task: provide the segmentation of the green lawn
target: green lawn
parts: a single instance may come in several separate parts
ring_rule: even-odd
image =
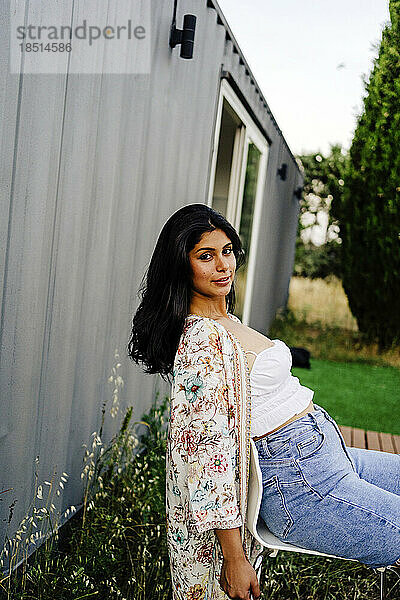
[[[314,401],[325,409],[339,424],[400,435],[400,370],[394,367],[377,366],[359,363],[352,363],[336,362],[318,359],[311,359],[311,369],[293,368],[293,375],[297,376],[302,384],[314,390]]]

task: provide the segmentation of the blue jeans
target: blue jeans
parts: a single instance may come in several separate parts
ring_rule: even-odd
[[[263,493],[260,514],[267,526],[279,539],[301,547],[356,560],[373,568],[393,565],[400,556],[400,455],[347,447],[336,423],[324,409],[315,404],[315,410],[255,443],[258,451],[263,483]]]

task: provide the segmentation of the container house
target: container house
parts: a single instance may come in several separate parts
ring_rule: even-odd
[[[57,72],[28,73],[28,54],[17,73],[11,70],[11,55],[13,15],[8,2],[0,5],[3,35],[0,40],[0,112],[1,215],[0,224],[0,288],[2,292],[0,375],[0,539],[12,538],[36,493],[37,485],[54,477],[55,486],[65,471],[69,477],[54,502],[63,519],[67,507],[81,505],[84,444],[89,447],[100,428],[103,404],[111,409],[117,376],[124,380],[118,394],[119,412],[112,418],[107,410],[102,439],[105,445],[118,430],[126,407],[133,404],[136,419],[150,406],[156,392],[168,395],[169,389],[159,376],[145,374],[128,359],[126,352],[131,318],[139,302],[137,292],[162,225],[175,210],[188,203],[205,202],[225,214],[238,230],[248,257],[238,283],[238,317],[265,334],[278,308],[285,305],[293,265],[302,175],[264,96],[218,4],[213,0],[155,0],[145,3],[150,11],[144,29],[149,35],[149,70],[135,73],[97,72],[73,72],[73,56],[58,55]],[[80,23],[83,2],[42,0],[40,4],[23,2],[25,22],[42,21],[51,13],[53,23]],[[92,21],[106,23],[112,11],[101,11],[102,2],[85,2],[86,10],[93,10]],[[170,44],[174,24],[182,43]],[[105,2],[116,10],[121,3]]]

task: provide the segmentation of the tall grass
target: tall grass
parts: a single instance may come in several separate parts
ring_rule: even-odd
[[[288,307],[296,317],[308,323],[320,322],[327,326],[337,327],[353,331],[358,331],[357,321],[353,316],[350,310],[347,298],[340,279],[332,275],[324,279],[320,278],[313,279],[293,276],[290,281]]]
[[[123,599],[167,598],[169,593],[169,576],[165,534],[164,470],[165,466],[165,418],[167,399],[161,403],[157,401],[141,421],[131,424],[133,412],[131,406],[127,410],[118,433],[106,449],[101,439],[107,403],[102,406],[102,421],[99,433],[93,431],[91,447],[85,449],[84,466],[81,475],[84,487],[81,510],[77,511],[75,506],[68,508],[63,515],[56,513],[53,498],[67,483],[67,472],[58,481],[53,478],[36,485],[34,499],[12,538],[7,537],[0,554],[0,560],[3,573],[0,577],[0,600],[77,600],[82,598]],[[120,362],[113,367],[109,380],[113,389],[110,416],[115,417],[119,410],[118,394],[124,382],[118,373]],[[28,549],[33,542],[43,542],[30,557]],[[60,521],[71,512],[75,514],[63,527],[59,528]]]
[[[169,398],[160,401],[157,395],[151,409],[138,422],[131,424],[133,414],[132,407],[128,407],[119,431],[107,448],[102,445],[100,433],[94,432],[91,450],[85,452],[83,507],[58,531],[53,527],[54,534],[38,550],[16,569],[12,570],[12,560],[0,581],[0,600],[78,600],[97,597],[102,600],[171,600],[171,583],[166,541],[165,502],[165,476],[166,420]],[[339,598],[355,600],[378,600],[378,575],[372,570],[354,562],[281,553],[275,558],[266,556],[260,580],[263,600],[335,600]],[[111,381],[114,387],[113,402],[115,414],[118,386],[123,384],[115,369]],[[396,574],[389,574],[389,588],[395,588],[391,598],[396,598],[397,582]],[[30,530],[25,521],[26,531],[22,535],[28,536]],[[38,520],[40,515],[36,512],[34,518]],[[58,489],[55,482],[51,490]],[[45,502],[51,504],[51,496]]]

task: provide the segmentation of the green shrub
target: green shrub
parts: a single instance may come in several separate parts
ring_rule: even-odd
[[[303,195],[300,204],[299,228],[296,243],[296,249],[294,271],[295,275],[312,278],[324,278],[330,275],[334,275],[341,279],[341,251],[340,224],[335,211],[336,205],[340,205],[341,197],[343,193],[343,180],[347,158],[340,145],[332,145],[327,156],[320,153],[314,153],[298,156],[302,166],[304,177]],[[327,217],[327,228],[322,245],[314,245],[310,231],[319,223],[319,215],[324,212]],[[311,237],[309,241],[305,240]]]
[[[341,253],[340,255],[341,246],[335,241],[328,242],[319,246],[309,243],[305,244],[299,237],[296,241],[296,251],[294,265],[294,275],[302,277],[307,277],[312,279],[319,278],[325,279],[331,275],[336,275],[339,279],[341,276]]]

